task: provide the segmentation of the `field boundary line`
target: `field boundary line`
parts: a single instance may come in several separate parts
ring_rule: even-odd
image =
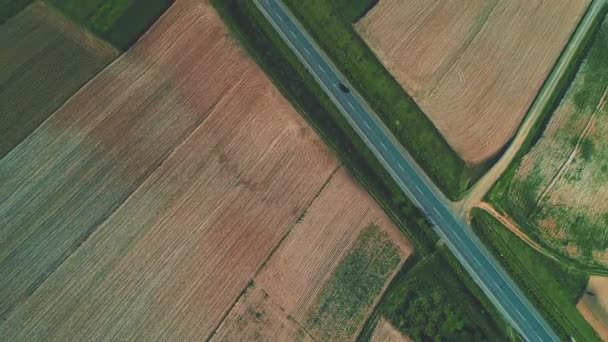
[[[315,195],[311,199],[309,203],[304,206],[300,216],[290,225],[284,235],[282,236],[266,258],[258,267],[250,279],[248,284],[243,289],[235,299],[228,309],[222,316],[218,324],[212,329],[212,333],[205,339],[205,342],[210,342],[216,334],[230,313],[249,288],[253,286],[255,282],[255,279],[264,268],[268,262],[274,255],[301,220],[308,210],[326,188],[337,173],[343,166],[339,159],[336,167],[329,176],[325,182],[321,186]],[[274,304],[280,307],[276,302],[270,301]],[[305,332],[310,335],[308,331]]]

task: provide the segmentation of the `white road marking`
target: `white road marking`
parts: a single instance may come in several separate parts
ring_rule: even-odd
[[[317,63],[317,65],[321,71],[322,73],[326,74],[326,71],[325,70],[320,63]]]
[[[437,208],[435,206],[433,209],[436,213],[437,215],[441,216],[441,215]]]
[[[398,164],[398,166],[404,173],[405,171],[404,167],[400,164]]]
[[[364,124],[368,129],[372,129],[371,128],[367,122],[365,121],[364,120]]]
[[[381,142],[382,147],[387,151],[388,151],[388,150],[385,144],[383,143],[385,142]]]
[[[307,49],[309,48],[304,47],[305,52],[310,56],[311,56],[311,54],[309,50]]]
[[[422,193],[422,192],[418,185],[416,183],[415,186],[418,191],[418,192]]]
[[[291,28],[289,31],[291,35],[295,38],[296,38],[296,36],[294,32],[293,30],[292,32]]]
[[[355,109],[352,103],[350,102],[348,102],[348,103],[351,108],[351,109],[355,110]]]

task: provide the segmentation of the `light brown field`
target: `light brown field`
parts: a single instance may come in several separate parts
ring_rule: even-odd
[[[404,335],[393,327],[390,322],[383,317],[381,317],[377,324],[375,329],[371,338],[371,342],[411,342],[411,339],[407,336]]]
[[[0,159],[25,138],[82,86],[118,55],[118,51],[85,31],[52,8],[41,2],[35,1],[20,13],[3,24],[0,31],[0,116]]]
[[[477,165],[497,154],[513,135],[588,5],[589,0],[555,1],[531,0],[502,1],[464,0],[457,1],[397,0],[381,0],[356,26],[361,35],[401,85],[410,93],[457,153],[469,164]]]
[[[579,301],[577,307],[581,313],[598,334],[604,341],[608,341],[608,277],[591,276],[585,293]]]
[[[270,296],[256,285],[252,285],[240,298],[225,320],[221,324],[217,332],[211,340],[218,341],[315,341],[310,335],[278,305],[268,298]]]
[[[287,237],[254,280],[256,288],[268,295],[267,301],[274,303],[284,315],[301,325],[305,331],[319,341],[319,339],[307,324],[307,319],[317,302],[325,284],[332,275],[340,261],[348,254],[363,229],[371,224],[375,224],[388,234],[401,252],[401,265],[412,251],[411,245],[403,236],[369,195],[357,185],[344,169],[340,169],[306,212],[306,214]],[[227,340],[233,340],[237,336],[231,336],[226,331],[239,331],[235,327],[239,322],[247,321],[247,317],[241,314],[231,312],[228,323],[224,322],[217,335]],[[275,326],[268,326],[260,336],[274,335]],[[356,323],[358,332],[364,323],[364,320]],[[247,323],[253,329],[260,329],[259,325]],[[385,286],[400,268],[396,267]],[[356,334],[347,338],[356,339]]]
[[[274,87],[259,68],[241,52],[210,5],[194,0],[178,0],[134,47],[77,94],[42,126],[0,164],[1,188],[0,216],[4,222],[0,228],[0,292],[6,320],[0,326],[0,335],[13,340],[132,340],[201,340],[210,335],[265,260],[338,166],[326,147]]]

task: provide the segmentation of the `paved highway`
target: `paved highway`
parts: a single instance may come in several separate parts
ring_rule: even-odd
[[[527,341],[558,341],[558,337],[490,254],[462,220],[452,213],[445,199],[415,163],[412,158],[400,145],[377,116],[367,105],[330,60],[315,43],[280,0],[254,0],[260,10],[312,74],[406,194],[424,212],[434,225],[435,230],[476,282],[506,318]],[[346,92],[340,89],[340,82],[351,90]]]

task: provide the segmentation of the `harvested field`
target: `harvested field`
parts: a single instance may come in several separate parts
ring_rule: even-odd
[[[315,341],[292,317],[288,316],[284,309],[272,301],[267,293],[262,290],[256,285],[251,285],[241,297],[230,313],[220,326],[217,333],[213,336],[212,340],[217,341]]]
[[[608,163],[608,143],[606,139],[608,131],[608,66],[605,61],[608,54],[608,19],[601,24],[598,35],[565,97],[553,115],[541,138],[521,162],[509,186],[507,194],[509,208],[505,208],[530,234],[568,257],[590,263],[608,265]]]
[[[367,193],[356,184],[344,169],[340,169],[325,188],[254,280],[255,287],[267,294],[267,300],[277,305],[284,314],[297,323],[316,340],[351,340],[355,338],[385,287],[412,250],[411,246]],[[247,320],[246,316],[230,313],[230,323],[223,324],[217,335],[230,340],[237,337],[228,335],[225,330],[236,331],[235,324]],[[357,262],[358,272],[364,276],[360,279],[347,270],[354,265],[353,260]],[[356,285],[349,282],[343,275],[351,276]],[[348,299],[343,303],[342,298],[334,296],[337,292]],[[368,267],[377,267],[370,275]],[[267,330],[260,335],[270,335],[271,331]],[[368,286],[374,276],[373,286]],[[366,247],[360,246],[363,240]],[[332,327],[331,331],[327,330],[328,326]]]
[[[581,313],[598,334],[604,341],[608,341],[608,277],[591,276],[586,291],[583,295],[578,304],[577,307]]]
[[[24,139],[83,85],[118,55],[117,50],[86,32],[53,9],[40,2],[35,2],[5,23],[0,31],[0,65],[0,138],[0,160]]]
[[[0,327],[0,335],[16,340],[123,339],[166,339],[168,335],[179,340],[204,338],[213,330],[261,265],[337,167],[337,163],[320,140],[276,90],[258,67],[239,50],[211,6],[197,0],[179,0],[137,45],[100,74],[0,162],[0,282],[0,316],[6,320]]]
[[[405,2],[398,0],[381,0],[356,26],[360,34],[404,88],[410,93],[457,153],[470,165],[478,165],[497,154],[513,135],[588,5],[589,0],[557,1],[437,1],[417,0]]]
[[[389,321],[382,317],[378,322],[371,338],[371,342],[410,342],[411,340],[410,338],[404,335],[393,327]]]

